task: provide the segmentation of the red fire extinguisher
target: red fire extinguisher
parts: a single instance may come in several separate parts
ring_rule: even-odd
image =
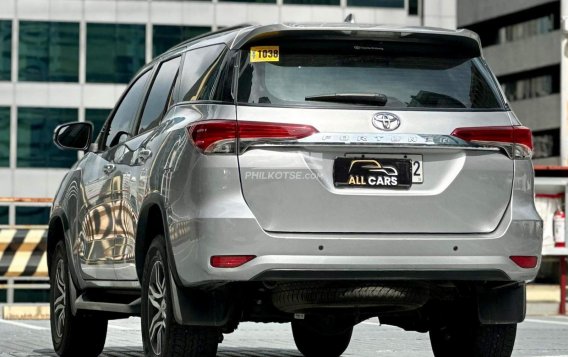
[[[566,246],[565,239],[565,218],[566,216],[563,210],[559,208],[556,211],[553,217],[553,236],[556,247],[562,248]]]

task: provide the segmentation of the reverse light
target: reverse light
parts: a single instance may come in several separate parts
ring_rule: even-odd
[[[533,150],[532,132],[529,128],[522,126],[494,126],[492,127],[470,127],[458,128],[453,131],[451,135],[466,141],[491,146],[496,146],[505,149],[510,156],[515,159],[527,159],[532,156]]]
[[[274,140],[297,140],[311,135],[318,132],[313,126],[298,124],[244,121],[223,120],[208,120],[194,123],[188,127],[188,133],[193,144],[200,150],[205,153],[235,153],[237,137],[242,142],[248,142],[265,140],[269,139]]]
[[[538,262],[538,257],[534,256],[510,256],[510,259],[521,268],[525,268],[527,269],[536,267]]]
[[[227,255],[221,256],[211,256],[210,262],[211,266],[217,268],[234,268],[239,267],[250,261],[257,256],[251,255],[237,255],[233,256]]]

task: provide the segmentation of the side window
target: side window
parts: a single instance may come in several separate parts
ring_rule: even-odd
[[[145,87],[150,75],[151,71],[150,69],[137,79],[135,83],[131,85],[123,99],[119,105],[110,123],[107,133],[105,143],[105,149],[109,148],[116,145],[125,139],[125,134],[131,134],[132,126],[140,104],[144,94]]]
[[[192,50],[186,53],[182,70],[180,90],[181,100],[183,101],[206,100],[210,99],[211,92],[222,62],[225,46],[223,45],[215,45]]]
[[[225,102],[233,103],[234,101],[232,89],[233,88],[234,72],[235,64],[236,60],[236,56],[234,56],[227,65],[222,68],[217,88],[215,89],[216,93],[214,94],[213,98]]]
[[[159,124],[162,117],[166,110],[166,104],[173,88],[173,84],[177,75],[181,59],[180,57],[176,57],[161,64],[148,95],[143,112],[138,132],[143,132],[156,126]]]

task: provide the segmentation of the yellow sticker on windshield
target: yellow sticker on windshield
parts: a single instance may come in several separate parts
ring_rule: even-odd
[[[250,62],[254,63],[255,62],[279,62],[279,46],[258,46],[256,47],[251,47],[250,54]]]

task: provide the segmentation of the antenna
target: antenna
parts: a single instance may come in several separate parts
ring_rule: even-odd
[[[349,14],[348,14],[346,18],[344,20],[345,23],[355,23],[355,18],[353,14],[351,13]]]

